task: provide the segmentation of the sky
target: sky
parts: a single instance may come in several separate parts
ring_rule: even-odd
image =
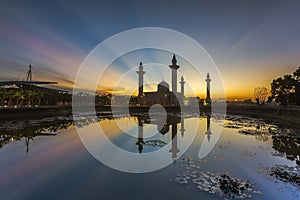
[[[103,41],[112,36],[121,32],[135,28],[146,27],[161,27],[178,31],[194,39],[203,47],[214,61],[220,72],[227,98],[231,99],[240,98],[253,98],[254,87],[264,86],[269,88],[272,80],[285,74],[291,74],[299,65],[300,45],[300,1],[293,0],[287,1],[245,1],[241,0],[233,1],[202,1],[196,0],[179,1],[175,0],[169,1],[156,0],[148,1],[137,0],[83,1],[66,0],[62,1],[30,1],[0,0],[0,81],[9,80],[24,80],[29,63],[32,62],[33,80],[51,80],[59,82],[57,87],[71,90],[78,70],[88,54]],[[146,73],[149,85],[146,89],[153,90],[158,82],[164,79],[170,83],[168,72],[164,69],[160,69],[155,76]],[[123,85],[121,89],[108,81],[103,81],[112,75],[107,73],[104,78],[99,81],[99,89],[103,92],[108,92],[115,88],[118,94],[127,93]],[[191,96],[195,94],[205,97],[205,88],[202,78],[198,85],[192,80],[189,85],[195,91],[187,90]],[[126,59],[126,55],[118,59],[110,66],[112,74],[119,74],[119,79],[124,73],[121,60]],[[130,63],[137,62],[130,69],[135,70],[143,57],[137,53],[136,61],[133,55]],[[170,65],[172,52],[168,52],[166,60],[161,65],[166,66]],[[138,81],[137,77],[131,76],[129,86]],[[211,93],[214,98],[222,97],[212,89]],[[186,66],[181,66],[179,73],[184,72]],[[185,76],[189,76],[192,72],[185,71]],[[186,62],[178,56],[182,65]],[[213,77],[212,86],[218,77]],[[151,59],[146,60],[151,64]],[[163,54],[157,53],[158,57]]]

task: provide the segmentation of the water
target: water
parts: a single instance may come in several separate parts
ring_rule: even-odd
[[[299,162],[300,147],[299,134],[299,130],[284,128],[255,119],[236,116],[227,117],[225,121],[220,120],[217,116],[199,116],[187,115],[183,117],[176,115],[170,115],[165,123],[160,124],[161,118],[142,116],[127,116],[120,115],[117,119],[107,116],[94,120],[87,117],[82,117],[82,122],[79,129],[81,134],[87,135],[90,140],[94,140],[94,131],[100,126],[112,143],[128,152],[143,156],[158,151],[162,148],[170,148],[160,157],[171,162],[171,164],[159,170],[147,173],[126,173],[115,170],[103,164],[94,158],[84,146],[79,137],[71,117],[46,118],[39,120],[33,120],[2,122],[0,126],[1,143],[0,154],[0,199],[145,199],[230,199],[230,197],[223,194],[218,190],[217,194],[212,194],[197,187],[209,185],[200,180],[196,181],[200,177],[218,177],[223,173],[229,173],[231,178],[245,180],[252,184],[251,191],[243,191],[255,199],[295,199],[300,198],[300,188],[295,184],[269,176],[261,169],[266,169],[280,165],[296,167]],[[202,159],[203,153],[199,152],[202,146],[216,142],[213,148]],[[140,167],[148,167],[150,162],[139,163]],[[109,156],[113,159],[119,156],[109,151]],[[185,144],[192,142],[187,151],[183,150]],[[104,146],[103,141],[93,141]],[[126,158],[122,158],[120,162],[126,162]],[[143,136],[139,135],[142,126]],[[299,168],[295,168],[299,176]],[[176,134],[171,132],[176,129]]]

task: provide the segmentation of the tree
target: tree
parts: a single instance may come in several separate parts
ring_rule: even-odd
[[[8,106],[11,106],[13,101],[13,98],[15,94],[14,90],[10,90],[12,89],[8,90],[6,94],[7,94],[8,102]]]
[[[254,96],[257,103],[258,104],[259,104],[263,105],[265,102],[267,98],[269,93],[267,88],[265,87],[256,87],[254,90]]]
[[[72,96],[72,95],[67,92],[60,91],[59,93],[58,91],[58,96],[59,102],[60,100],[63,104],[63,106],[64,106],[66,102],[71,102]]]
[[[16,97],[16,104],[18,107],[19,104],[20,99],[21,101],[21,103],[24,98],[24,93],[22,89],[17,89],[17,90],[13,96],[15,99]]]
[[[0,87],[1,102],[0,106],[1,105],[2,107],[4,104],[4,102],[7,97],[7,93],[6,88],[2,87]]]
[[[41,102],[41,98],[45,97],[44,96],[44,93],[42,91],[38,90],[36,96],[38,100],[38,104],[39,106]]]
[[[293,74],[293,75],[295,82],[295,99],[296,105],[300,105],[300,67],[298,67],[298,68]]]
[[[35,90],[28,90],[26,91],[26,95],[28,98],[28,106],[30,106],[33,98],[36,94],[37,96],[37,91]]]
[[[282,105],[286,105],[293,104],[300,105],[300,67],[292,74],[294,75],[285,75],[276,79],[275,78],[271,84],[271,94],[273,99],[274,99]]]

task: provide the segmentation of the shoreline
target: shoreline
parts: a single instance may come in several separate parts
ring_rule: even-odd
[[[251,117],[256,118],[260,118],[268,122],[274,122],[280,125],[284,125],[295,128],[300,128],[300,107],[286,107],[280,106],[272,107],[268,106],[252,105],[243,105],[227,104],[226,115],[239,115]],[[63,116],[72,115],[72,106],[41,106],[39,107],[34,107],[30,108],[26,107],[22,108],[0,108],[0,121],[11,120],[36,119],[48,117]],[[148,112],[149,107],[130,107],[129,109],[131,113],[144,112]],[[111,106],[96,106],[96,112],[112,112]],[[113,110],[120,112],[128,111],[128,107],[120,106],[114,106]],[[208,113],[212,110],[210,107],[200,107],[200,113]],[[180,108],[171,107],[166,108],[167,112],[180,112]],[[196,108],[188,108],[184,107],[185,108],[181,109],[187,112],[191,111],[195,111]],[[212,109],[217,113],[218,113],[218,106],[217,106]]]
[[[70,106],[42,106],[38,107],[32,107],[12,108],[1,108],[0,111],[0,119],[1,121],[6,120],[18,120],[33,119],[37,119],[49,117],[61,116],[65,116],[71,114],[72,114],[72,107]]]
[[[229,104],[228,106],[227,104],[227,110],[226,114],[231,115],[239,115],[246,116],[254,118],[260,118],[266,121],[267,122],[274,122],[279,125],[283,126],[287,126],[293,128],[299,128],[300,130],[300,107],[277,106],[275,107],[256,105],[233,105]]]

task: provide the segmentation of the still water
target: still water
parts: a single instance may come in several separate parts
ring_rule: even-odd
[[[228,116],[223,121],[218,116],[202,115],[204,116],[186,115],[181,116],[169,114],[161,125],[161,118],[152,118],[142,115],[130,116],[122,115],[113,117],[108,115],[100,117],[96,120],[91,120],[86,116],[82,117],[82,123],[77,130],[71,117],[59,117],[36,120],[12,121],[0,122],[0,199],[147,199],[228,199],[233,198],[268,199],[300,199],[299,172],[299,161],[300,147],[299,130],[291,129],[260,120],[237,116]],[[79,130],[81,134],[86,134],[88,140],[95,140],[94,133],[100,127],[112,143],[125,151],[141,156],[158,151],[162,148],[168,148],[167,152],[160,158],[170,161],[169,165],[156,171],[145,173],[131,173],[121,172],[104,165],[92,156],[82,143],[77,132]],[[114,159],[117,155],[107,149],[104,153]],[[201,148],[212,146],[207,152],[201,153]],[[138,165],[148,167],[152,160]],[[99,145],[106,145],[101,141],[93,141]],[[122,158],[119,162],[126,162],[126,158]],[[188,148],[184,149],[189,142]]]

